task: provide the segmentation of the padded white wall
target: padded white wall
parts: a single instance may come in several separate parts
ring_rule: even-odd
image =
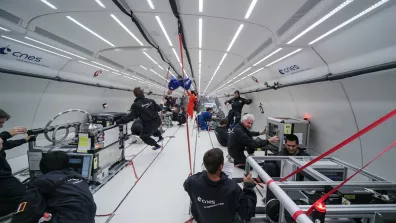
[[[83,109],[91,113],[107,111],[118,112],[126,112],[130,107],[133,102],[134,97],[132,92],[93,87],[76,84],[66,83],[47,80],[0,73],[0,108],[4,110],[12,116],[0,131],[4,131],[16,126],[26,126],[28,129],[44,127],[50,119],[62,111],[73,108]],[[53,124],[81,121],[85,120],[85,115],[81,113],[70,113],[61,116],[55,120]],[[7,159],[11,159],[20,156],[26,155],[27,148],[27,144],[11,150],[7,151]],[[45,139],[43,135],[39,135],[37,143],[46,145],[50,143]],[[15,170],[25,167],[27,167],[27,163],[23,164],[19,163],[11,162]],[[154,99],[159,103],[161,98],[157,96],[148,96]],[[108,103],[108,108],[102,109],[102,103]],[[23,138],[21,136],[16,136],[15,139]],[[26,162],[26,159],[21,159],[21,162]]]
[[[253,113],[256,118],[254,129],[263,129],[266,124],[267,117],[288,117],[303,118],[305,114],[309,115],[311,120],[310,145],[313,156],[326,151],[365,127],[392,110],[396,108],[396,90],[393,85],[396,81],[396,70],[390,70],[332,82],[324,82],[298,86],[243,95],[243,97],[253,99],[252,105],[244,107],[243,112]],[[361,167],[396,139],[395,133],[396,117],[392,119],[374,129],[363,136],[355,140],[340,150],[333,155],[345,161]],[[392,170],[396,169],[396,164],[393,159],[396,155],[396,149],[393,149],[369,166],[367,170],[393,181],[396,181],[396,176]],[[258,106],[262,102],[265,113],[261,114]],[[220,102],[224,104],[225,98],[221,98]],[[223,107],[228,113],[228,108]]]

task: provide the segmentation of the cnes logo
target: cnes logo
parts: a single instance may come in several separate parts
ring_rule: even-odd
[[[198,196],[197,200],[202,203],[207,204],[215,204],[215,201],[213,200],[206,200],[202,199],[199,197]]]
[[[290,72],[297,70],[299,70],[299,67],[296,65],[292,66],[282,69],[279,69],[279,73],[283,75]]]
[[[31,55],[29,55],[25,53],[19,52],[17,51],[13,52],[12,51],[10,47],[9,49],[9,44],[8,46],[0,48],[0,55],[7,55],[9,54],[13,56],[19,58],[26,60],[37,62],[39,62],[43,59],[42,58]]]

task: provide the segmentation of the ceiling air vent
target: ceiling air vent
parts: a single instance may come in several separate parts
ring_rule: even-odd
[[[304,5],[300,7],[300,8],[292,17],[287,20],[285,24],[283,24],[281,28],[277,31],[277,35],[280,36],[282,35],[291,27],[300,19],[307,13],[322,0],[307,0]]]
[[[22,20],[21,18],[10,13],[1,9],[0,10],[0,17],[5,19],[11,22],[19,25]]]
[[[99,59],[106,62],[106,63],[111,64],[114,66],[118,67],[123,69],[125,67],[121,65],[103,56],[99,55],[98,58]]]
[[[272,38],[268,38],[265,42],[254,51],[247,59],[249,61],[253,59],[255,57],[260,53],[267,47],[272,43]]]
[[[133,73],[135,73],[135,71],[129,68],[127,68],[127,71]]]
[[[83,47],[77,45],[65,39],[54,34],[39,27],[36,27],[34,31],[36,33],[53,40],[67,46],[75,49],[88,55],[93,55],[93,52]]]

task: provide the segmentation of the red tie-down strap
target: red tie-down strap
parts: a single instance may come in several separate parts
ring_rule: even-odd
[[[381,156],[392,148],[396,146],[396,141],[394,142],[380,153],[369,162],[361,168],[348,178],[342,182],[342,183],[335,187],[334,188],[319,199],[310,207],[306,214],[309,215],[313,212],[314,208],[315,205],[319,203],[320,204],[324,202],[327,198],[335,192],[346,183],[355,176],[359,173],[369,165]]]
[[[368,132],[379,125],[396,115],[396,109],[395,109],[384,116],[368,126],[358,132],[326,152],[317,157],[288,175],[279,180],[279,182],[282,182],[286,180],[292,176],[300,172],[309,166],[315,163],[325,157],[335,152],[351,142],[357,138]]]
[[[192,223],[194,219],[192,216],[190,219],[184,222],[185,223]]]

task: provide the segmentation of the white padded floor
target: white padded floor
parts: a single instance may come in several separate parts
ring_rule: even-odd
[[[94,195],[95,201],[97,205],[97,215],[105,215],[115,212],[111,217],[107,216],[95,218],[97,223],[112,222],[140,222],[144,223],[159,222],[182,223],[190,218],[189,211],[189,198],[183,187],[183,182],[187,178],[190,171],[189,166],[186,127],[185,125],[180,127],[176,126],[166,130],[163,136],[176,136],[173,139],[165,138],[163,152],[155,151],[143,144],[133,144],[126,149],[126,155],[130,160],[134,155],[138,155],[133,160],[136,171],[140,179],[137,183],[131,166],[126,167],[98,191]],[[193,173],[202,171],[203,156],[206,151],[214,147],[220,148],[224,151],[224,155],[227,156],[227,148],[223,147],[218,143],[214,132],[198,131],[193,127],[192,122],[189,125],[190,132],[191,158]],[[243,171],[235,168],[233,176],[238,177],[243,177]]]

